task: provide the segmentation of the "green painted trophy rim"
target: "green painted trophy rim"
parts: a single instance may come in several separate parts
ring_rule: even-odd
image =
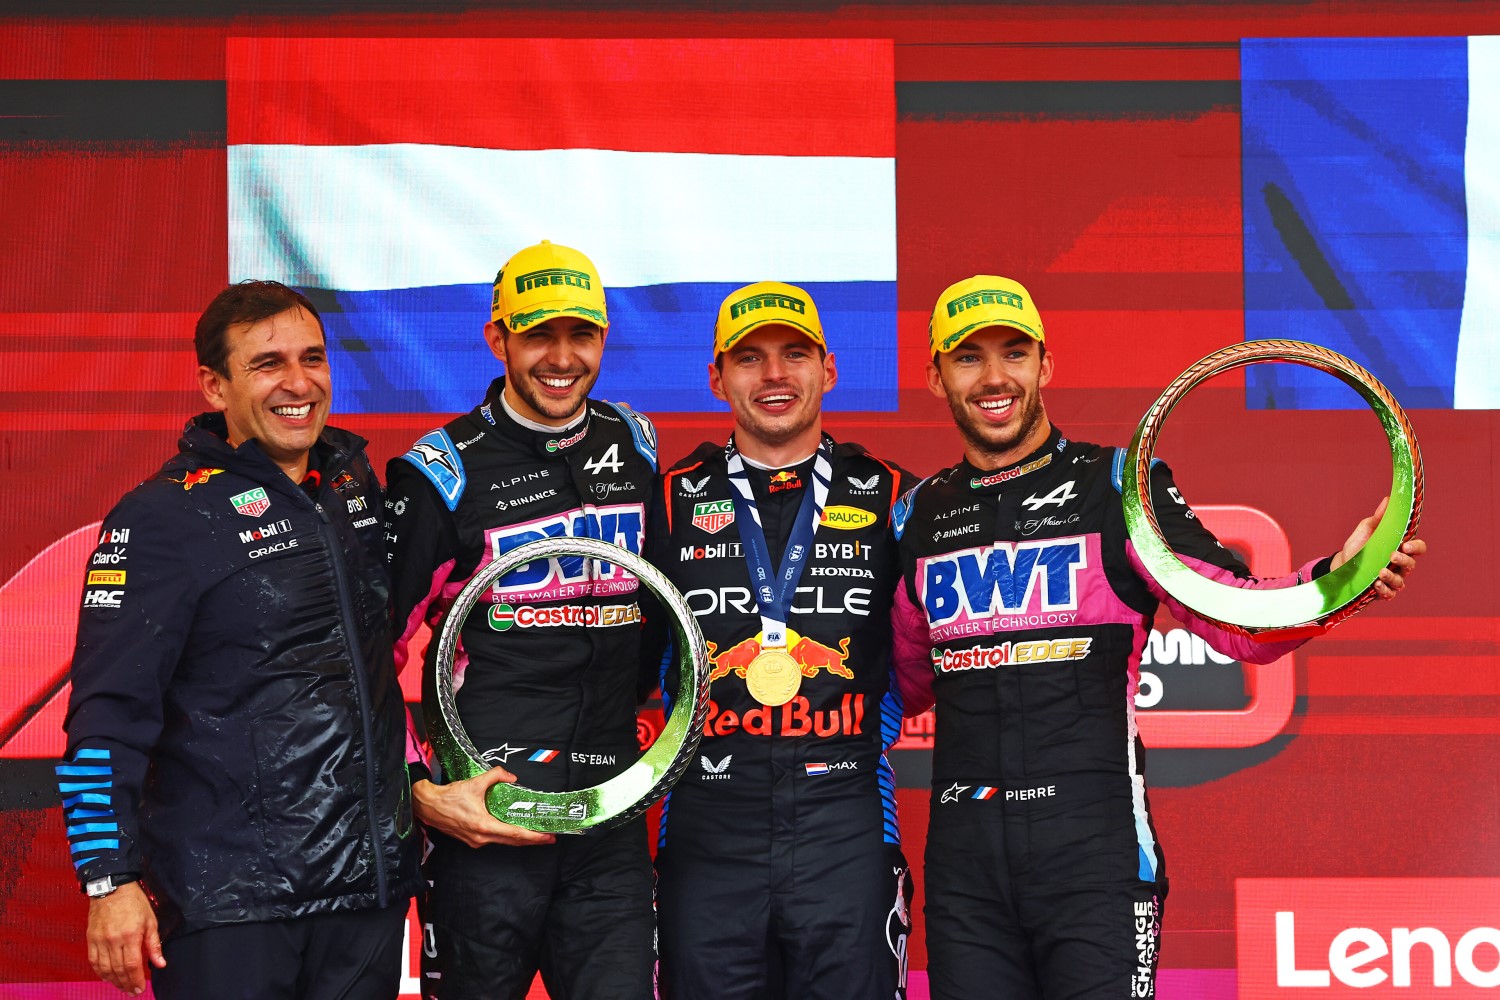
[[[486,804],[491,814],[501,821],[538,832],[575,833],[618,826],[642,814],[680,779],[697,747],[708,708],[708,655],[705,641],[689,606],[667,578],[644,558],[614,544],[595,539],[562,536],[533,541],[509,551],[477,572],[458,594],[441,628],[435,661],[439,718],[431,721],[431,742],[447,781],[471,778],[491,769],[462,726],[454,700],[453,677],[457,644],[463,624],[484,593],[502,576],[533,561],[561,556],[578,556],[619,566],[635,575],[675,619],[679,698],[655,742],[628,769],[596,786],[560,792],[541,791],[512,783],[497,783],[487,791]],[[620,669],[636,669],[633,662]]]
[[[1388,389],[1366,369],[1347,357],[1314,344],[1290,340],[1261,340],[1232,345],[1204,357],[1176,379],[1143,416],[1125,457],[1122,493],[1128,534],[1146,568],[1167,593],[1200,616],[1229,630],[1268,640],[1294,635],[1316,634],[1349,617],[1375,598],[1374,583],[1402,542],[1414,537],[1422,507],[1423,479],[1421,456],[1410,421]],[[1350,561],[1316,580],[1279,590],[1246,590],[1207,579],[1181,561],[1165,540],[1150,499],[1149,469],[1156,441],[1169,413],[1191,390],[1212,377],[1237,368],[1268,362],[1287,362],[1323,370],[1349,385],[1369,404],[1385,430],[1393,463],[1389,504],[1370,539]]]

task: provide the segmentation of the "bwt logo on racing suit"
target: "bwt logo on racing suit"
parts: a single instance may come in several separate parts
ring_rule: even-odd
[[[642,550],[645,514],[643,505],[638,503],[592,507],[586,510],[577,509],[518,524],[486,530],[488,546],[485,562],[489,562],[526,543],[552,537],[594,538],[615,544],[639,556]],[[540,600],[564,599],[590,594],[597,596],[634,592],[639,586],[637,577],[618,566],[603,561],[596,563],[579,556],[564,556],[525,564],[509,572],[494,585],[495,598],[523,596]]]
[[[1071,624],[1077,616],[1057,612],[1077,612],[1079,593],[1077,573],[1088,566],[1087,549],[1084,536],[1017,542],[970,548],[919,560],[917,576],[921,600],[934,640],[960,635],[991,632],[998,628]]]

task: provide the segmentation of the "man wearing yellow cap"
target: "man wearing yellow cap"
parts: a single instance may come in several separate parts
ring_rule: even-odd
[[[644,820],[563,842],[497,821],[484,806],[484,792],[497,781],[518,780],[527,787],[551,791],[598,785],[636,760],[635,694],[640,635],[636,578],[623,570],[566,557],[520,567],[499,580],[465,621],[453,683],[461,724],[492,769],[479,777],[447,784],[409,746],[414,811],[431,841],[426,871],[432,886],[424,907],[423,993],[445,999],[524,997],[538,969],[554,1000],[640,999],[652,995],[652,878]],[[505,369],[476,409],[421,437],[409,452],[390,463],[385,531],[391,550],[398,667],[413,653],[408,644],[424,621],[437,634],[446,611],[465,583],[491,561],[523,543],[556,534],[596,538],[642,553],[647,499],[656,469],[655,434],[649,421],[622,405],[591,400],[608,331],[604,290],[593,262],[576,250],[544,242],[517,252],[498,273],[485,341]],[[423,684],[427,718],[436,717],[434,671],[428,662]]]
[[[898,845],[893,776],[883,752],[899,733],[900,710],[890,686],[890,598],[898,576],[889,513],[908,476],[855,445],[837,444],[822,431],[821,401],[838,380],[815,303],[804,288],[762,281],[731,292],[719,310],[708,384],[730,406],[734,430],[727,444],[705,443],[667,473],[652,510],[651,556],[686,596],[711,651],[711,703],[698,758],[667,799],[658,858],[660,985],[665,998],[841,1000],[904,997],[910,879]],[[662,649],[664,635],[646,648]]]
[[[964,460],[924,481],[900,500],[894,517],[903,573],[893,616],[898,677],[909,714],[938,703],[924,890],[930,985],[933,998],[1152,997],[1167,880],[1147,801],[1134,709],[1141,651],[1160,602],[1221,652],[1247,662],[1269,663],[1299,643],[1262,644],[1220,631],[1170,598],[1151,577],[1127,540],[1121,497],[1123,450],[1070,441],[1050,424],[1041,395],[1056,365],[1029,290],[1009,278],[981,274],[953,285],[940,295],[930,322],[929,388],[948,402],[965,445]],[[1204,528],[1158,462],[1150,482],[1158,520],[1174,551],[1201,574],[1248,589],[1290,586],[1335,568],[1365,543],[1378,518],[1362,521],[1339,554],[1302,567],[1293,578],[1258,580]],[[1409,541],[1381,578],[1382,596],[1392,597],[1426,545]]]

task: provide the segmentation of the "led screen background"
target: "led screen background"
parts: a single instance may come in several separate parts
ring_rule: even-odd
[[[0,914],[20,945],[0,956],[0,984],[0,996],[106,996],[91,980],[82,952],[83,902],[72,885],[51,776],[89,526],[168,454],[184,417],[199,410],[189,336],[199,310],[235,271],[233,147],[286,124],[254,117],[234,53],[321,40],[373,40],[416,55],[442,45],[544,40],[551,51],[649,51],[663,76],[663,39],[700,53],[739,39],[760,67],[775,66],[778,39],[810,58],[865,52],[864,105],[831,117],[804,93],[756,92],[748,103],[775,124],[746,148],[662,101],[639,132],[656,145],[599,144],[647,153],[860,157],[894,162],[873,264],[803,278],[848,283],[851,320],[828,331],[841,365],[871,373],[861,392],[844,385],[830,397],[829,428],[925,475],[957,458],[959,440],[923,381],[926,315],[941,288],[973,272],[1009,273],[1028,283],[1045,314],[1059,373],[1047,393],[1049,413],[1070,437],[1123,445],[1156,393],[1198,356],[1272,328],[1330,330],[1409,398],[1429,477],[1423,534],[1433,546],[1410,591],[1256,675],[1214,658],[1160,620],[1143,718],[1154,810],[1172,881],[1162,948],[1162,995],[1226,997],[1266,976],[1268,928],[1242,925],[1275,910],[1278,887],[1320,880],[1378,879],[1391,928],[1447,919],[1423,908],[1445,881],[1500,903],[1500,674],[1494,518],[1496,411],[1468,408],[1435,376],[1438,334],[1416,336],[1371,289],[1393,288],[1457,330],[1478,255],[1382,258],[1384,228],[1320,216],[1293,149],[1265,141],[1266,96],[1321,93],[1313,60],[1297,75],[1278,67],[1271,39],[1456,39],[1500,33],[1500,6],[1469,3],[776,4],[527,5],[360,3],[167,4],[143,0],[126,19],[105,2],[9,3],[0,14],[0,366],[0,834]],[[1229,375],[1194,394],[1173,418],[1161,446],[1191,503],[1258,567],[1330,551],[1385,490],[1387,461],[1374,419],[1291,380]],[[423,389],[422,350],[336,371],[352,388],[335,421],[368,437],[378,467],[441,419],[452,399],[393,395],[352,381],[388,369]],[[643,377],[609,389],[655,415],[668,460],[725,431],[723,412],[692,401],[709,337],[689,320],[661,360],[686,372],[677,396],[650,397]],[[1477,214],[1442,166],[1429,174],[1398,127],[1390,140],[1359,130],[1377,163],[1434,186],[1456,214],[1393,213],[1408,238],[1473,239]],[[634,289],[702,283],[675,304],[711,298],[716,284],[787,274],[697,272],[694,248],[652,243],[661,270],[630,261],[628,237],[568,237],[642,269]],[[823,226],[717,223],[701,245],[760,268],[774,265],[773,232],[788,241],[784,259],[805,261]],[[922,855],[927,756],[918,720],[896,753],[907,856]],[[463,291],[439,304],[457,351],[468,328],[478,367],[483,301]],[[532,204],[513,231],[486,219],[501,254],[542,237],[547,217]],[[1327,967],[1327,938],[1358,920],[1329,913],[1324,940],[1298,939],[1300,968]],[[1365,120],[1345,99],[1300,128]],[[1288,205],[1322,257],[1291,252]],[[355,314],[340,290],[319,286],[335,306],[330,331]],[[555,76],[534,82],[553,108],[566,90]],[[1452,94],[1454,59],[1426,60]],[[623,313],[612,336],[623,365],[630,341]],[[481,288],[503,260],[498,257],[462,280]],[[1341,897],[1286,890],[1287,907]],[[591,147],[543,136],[518,149]],[[1452,119],[1407,108],[1391,120]],[[1479,945],[1477,965],[1493,969],[1500,955]],[[422,311],[397,295],[395,317]],[[878,127],[839,128],[860,114]],[[926,966],[920,931],[911,965]],[[417,236],[393,225],[392,244]],[[1473,924],[1444,930],[1457,943]]]

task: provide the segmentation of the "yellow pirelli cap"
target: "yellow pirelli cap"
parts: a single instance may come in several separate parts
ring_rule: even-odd
[[[544,241],[516,252],[495,277],[492,302],[492,320],[517,333],[546,320],[561,316],[572,316],[592,322],[606,329],[608,325],[604,289],[596,268],[586,256],[575,249]]]
[[[1042,319],[1027,289],[1015,280],[993,275],[976,275],[948,287],[939,297],[929,323],[930,349],[933,355],[954,351],[971,333],[994,326],[1007,326],[1020,330],[1039,342],[1045,341]]]
[[[803,289],[793,285],[772,281],[761,281],[742,287],[726,297],[720,307],[714,329],[714,354],[715,360],[753,330],[770,325],[784,325],[800,332],[826,351],[827,346],[817,309],[810,295]]]

